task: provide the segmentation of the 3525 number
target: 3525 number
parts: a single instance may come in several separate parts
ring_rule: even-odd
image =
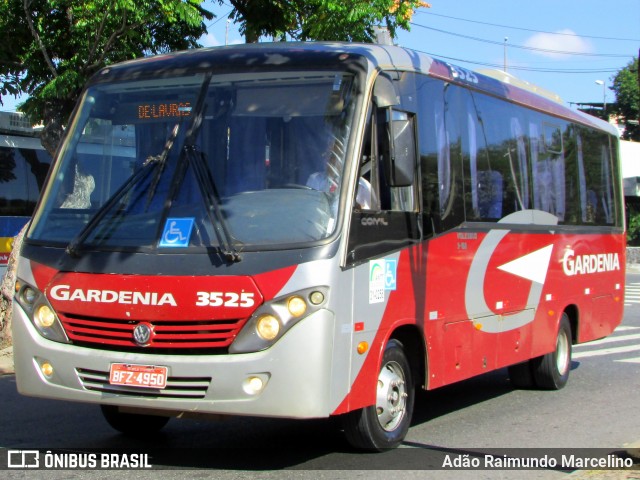
[[[217,307],[221,306],[228,307],[246,308],[254,306],[255,303],[254,292],[244,292],[240,293],[232,292],[197,292],[197,297],[196,306],[204,306]]]

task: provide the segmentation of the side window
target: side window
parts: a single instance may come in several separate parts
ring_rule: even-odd
[[[534,208],[540,210],[551,213],[556,216],[560,222],[564,222],[566,211],[565,161],[562,137],[562,126],[558,123],[541,122],[543,123],[530,123],[530,137],[538,139],[532,145],[532,176],[534,188]]]
[[[29,215],[28,196],[28,181],[25,162],[22,159],[17,149],[4,147],[0,149],[0,182],[2,186],[0,197],[0,211],[1,215],[20,216]]]
[[[491,98],[477,94],[471,94],[472,101],[466,103],[469,143],[469,153],[465,163],[465,176],[470,194],[468,220],[485,221],[497,221],[518,208],[519,191],[518,182],[515,178],[520,169],[517,156],[517,149],[512,136],[511,113],[507,106]]]
[[[419,102],[419,139],[421,175],[421,193],[425,232],[439,232],[455,227],[464,221],[464,205],[462,164],[464,155],[466,128],[460,114],[467,92],[461,88],[427,76],[420,76],[416,86]]]
[[[413,212],[416,210],[415,187],[416,156],[414,115],[395,109],[390,109],[378,113],[377,132],[379,182],[376,197],[380,199],[379,206],[381,210]],[[401,159],[410,160],[412,168],[403,168],[399,163]],[[400,176],[404,178],[395,178]]]
[[[354,192],[354,199],[348,245],[348,263],[360,262],[393,251],[421,239],[421,232],[418,224],[420,216],[417,199],[418,190],[417,186],[418,170],[417,166],[416,121],[414,112],[404,110],[402,102],[391,106],[386,105],[380,106],[372,102],[369,109],[369,114],[358,166],[358,177]],[[396,90],[399,74],[393,83]]]
[[[618,214],[616,210],[614,185],[620,184],[615,177],[616,173],[612,166],[612,157],[608,135],[584,130],[580,135],[578,160],[584,180],[580,183],[584,186],[584,192],[581,192],[582,221],[586,224],[599,225],[615,225]]]
[[[41,148],[17,148],[0,147],[0,214],[11,216],[31,216],[36,204],[51,162],[49,155]],[[26,140],[37,142],[34,138]]]
[[[529,152],[530,139],[527,134],[527,119],[524,112],[510,104],[478,93],[468,92],[468,96],[462,107],[463,113],[461,114],[464,132],[462,137],[465,178],[465,193],[466,215],[468,220],[495,222],[514,212],[531,208],[530,151]]]

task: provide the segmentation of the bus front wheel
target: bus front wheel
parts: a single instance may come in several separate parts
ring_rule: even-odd
[[[411,369],[402,345],[398,340],[392,339],[386,346],[377,382],[376,395],[376,404],[371,406],[348,413],[343,418],[343,424],[346,438],[352,446],[360,449],[378,451],[396,447],[405,437],[409,428],[413,411],[415,390],[411,373]]]
[[[126,413],[120,412],[118,406],[106,405],[101,405],[101,410],[104,417],[109,425],[116,430],[128,436],[143,437],[151,435],[162,429],[169,421],[171,417]]]

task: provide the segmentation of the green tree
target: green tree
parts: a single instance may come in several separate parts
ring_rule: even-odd
[[[620,116],[626,130],[622,139],[640,141],[640,128],[639,124],[640,116],[640,75],[638,67],[638,59],[637,57],[628,64],[628,65],[617,72],[613,79],[613,83],[611,89],[616,93],[616,103],[613,109],[614,113]]]
[[[384,25],[394,38],[398,28],[409,30],[409,24],[415,9],[430,5],[420,0],[295,0],[288,2],[280,0],[229,0],[233,7],[230,17],[240,25],[240,33],[244,34],[247,42],[257,42],[262,35],[283,39],[300,40],[351,41],[372,42],[375,38],[375,26]],[[221,5],[224,0],[218,0]]]
[[[43,145],[51,154],[56,150],[66,122],[86,81],[103,66],[142,56],[198,46],[197,40],[207,31],[203,21],[213,19],[213,14],[202,7],[201,0],[5,0],[0,5],[0,38],[4,38],[0,56],[0,102],[5,95],[28,94],[28,99],[19,107],[35,122],[43,122],[45,126],[42,138]]]

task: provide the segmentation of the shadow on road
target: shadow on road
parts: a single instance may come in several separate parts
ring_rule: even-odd
[[[75,451],[148,453],[152,466],[163,468],[207,468],[231,470],[332,469],[441,468],[444,457],[451,452],[438,446],[404,443],[406,448],[375,454],[356,452],[347,443],[342,434],[339,419],[299,420],[246,417],[230,417],[226,420],[217,421],[186,419],[172,419],[162,431],[151,436],[133,438],[117,433],[106,424],[98,406],[26,397],[17,394],[14,375],[0,376],[0,398],[4,428],[0,429],[0,446],[11,449],[42,448],[54,451]],[[501,370],[429,392],[418,392],[414,414],[414,425],[418,425],[500,396],[515,392],[509,382],[506,370]]]

